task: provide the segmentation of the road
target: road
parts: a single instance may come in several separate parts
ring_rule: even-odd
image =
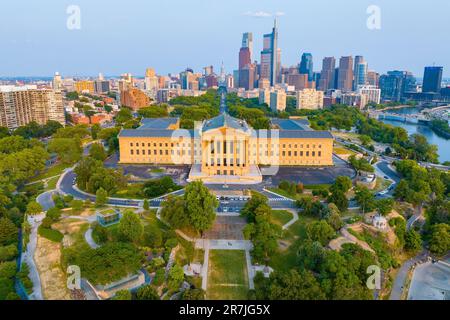
[[[54,203],[52,197],[56,192],[55,190],[50,190],[52,191],[48,191],[41,194],[36,198],[36,200],[42,207],[44,212],[45,211],[46,211],[53,207],[54,207]]]
[[[428,254],[427,251],[424,250],[416,256],[409,260],[404,263],[399,270],[394,281],[390,297],[390,300],[400,300],[405,283],[410,269],[413,265],[423,259],[425,259]]]

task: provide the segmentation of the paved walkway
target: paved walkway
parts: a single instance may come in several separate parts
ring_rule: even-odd
[[[94,240],[92,236],[93,229],[91,228],[89,228],[86,232],[84,236],[85,236],[85,239],[88,244],[92,249],[96,249],[100,247]]]
[[[30,300],[43,300],[42,290],[40,278],[39,273],[34,260],[34,257],[37,245],[37,232],[38,228],[45,216],[45,214],[40,214],[42,215],[29,216],[28,221],[31,227],[31,230],[28,243],[25,252],[23,253],[22,260],[26,262],[30,270],[29,277],[33,284],[33,293],[29,296]]]
[[[284,208],[286,209],[281,209],[289,212],[293,214],[293,219],[291,220],[282,227],[283,230],[285,230],[289,228],[292,225],[299,220],[299,216],[297,211],[293,209],[289,208]]]
[[[42,207],[44,211],[46,211],[53,207],[54,207],[54,203],[52,197],[56,192],[55,190],[49,190],[51,191],[47,191],[37,196],[36,200]]]
[[[207,239],[206,241],[203,248],[204,250],[204,257],[203,266],[201,274],[202,278],[202,288],[206,293],[207,287],[208,276],[209,260],[209,250],[210,250],[209,246],[209,242]]]

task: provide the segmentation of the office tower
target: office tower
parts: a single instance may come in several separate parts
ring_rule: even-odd
[[[243,48],[247,48],[249,49],[250,61],[252,61],[253,57],[253,35],[251,32],[247,32],[243,34],[242,45],[241,47]]]
[[[141,108],[142,108],[146,107],[150,105],[150,101],[146,94],[142,91],[136,88],[131,88],[122,92],[121,92],[120,96],[121,100],[120,102],[122,106],[125,106],[130,108],[135,111]]]
[[[347,92],[352,91],[353,87],[353,58],[352,56],[349,56],[345,57],[341,57],[340,60],[339,65],[339,69],[338,82],[337,89]]]
[[[188,90],[190,86],[189,82],[193,81],[193,70],[188,68],[186,70],[180,73],[181,88],[184,90]]]
[[[278,60],[280,57],[280,52],[277,47],[278,43],[278,32],[276,19],[271,34],[265,34],[263,38],[263,49],[261,53],[261,63],[260,78],[265,78],[270,80],[271,86],[274,86],[277,82],[279,71],[279,64]]]
[[[75,90],[80,93],[85,93],[94,94],[95,90],[94,82],[92,81],[77,81],[75,84]]]
[[[299,69],[299,73],[302,74],[307,74],[308,76],[308,81],[313,81],[314,79],[313,62],[313,58],[311,53],[304,53],[301,58],[300,66]]]
[[[297,109],[311,109],[309,110],[318,109],[322,109],[323,107],[324,93],[323,91],[318,91],[314,89],[307,89],[309,88],[298,91],[297,92]]]
[[[306,88],[310,88],[310,82],[308,82],[308,75],[306,74],[298,74],[297,70],[296,73],[288,74],[287,77],[287,81],[288,85],[296,87],[295,88],[295,90],[301,90]]]
[[[430,67],[425,67],[423,80],[422,91],[424,93],[439,93],[441,89],[442,78],[443,72],[443,67],[437,66],[428,66]]]
[[[334,57],[325,57],[323,60],[321,75],[318,88],[322,91],[326,91],[329,89],[335,89],[334,84],[335,66],[336,62]]]
[[[415,77],[412,72],[406,71],[404,73],[404,78],[402,90],[402,95],[404,95],[407,93],[417,93],[417,81]]]
[[[98,78],[98,80],[102,81],[105,80],[103,74],[101,73],[99,73]]]
[[[258,81],[258,88],[261,89],[269,89],[270,87],[270,83],[269,79],[263,78]]]
[[[250,49],[248,48],[243,47],[240,49],[239,56],[239,70],[243,69],[246,66],[250,64],[251,64],[251,56]]]
[[[380,75],[377,72],[369,70],[367,74],[367,84],[370,85],[374,86],[379,87],[379,79]]]
[[[390,71],[386,74],[381,76],[380,79],[379,84],[381,91],[381,96],[383,100],[392,101],[401,101],[402,97],[403,89],[404,85],[403,84],[405,72],[403,71]]]
[[[0,125],[12,129],[25,125],[33,121],[41,125],[45,124],[50,120],[56,121],[65,126],[64,108],[61,91],[57,90],[39,89],[35,85],[18,87],[14,86],[0,86]]]
[[[214,74],[210,74],[204,77],[206,86],[206,88],[217,87],[218,87],[219,83],[218,82],[217,76]]]
[[[239,88],[240,86],[240,70],[233,70],[234,86],[235,88]]]
[[[147,68],[144,81],[145,86],[145,90],[155,92],[158,88],[158,78],[155,73],[155,70],[152,68]]]
[[[241,88],[245,88],[245,90],[250,90],[254,89],[255,80],[256,68],[255,64],[248,64],[242,68],[239,72],[239,87]]]
[[[335,68],[334,77],[334,83],[332,87],[333,89],[337,89],[338,85],[339,75],[339,68],[337,68],[339,67]]]
[[[286,108],[286,98],[287,100],[286,92],[283,90],[275,90],[270,93],[270,106],[271,110],[275,112],[278,111],[284,111]]]
[[[369,85],[366,85],[362,86],[358,86],[357,91],[359,94],[363,94],[367,96],[367,101],[368,103],[372,102],[373,103],[380,104],[381,98],[381,90],[376,87],[377,86]]]
[[[206,76],[210,75],[214,73],[214,69],[212,65],[211,66],[207,66],[203,68],[204,72],[205,77]]]
[[[52,86],[54,90],[62,90],[63,88],[62,78],[58,71],[56,72],[53,79]]]
[[[234,86],[234,79],[233,75],[229,74],[227,74],[226,79],[227,88],[233,88]]]
[[[94,83],[94,90],[96,94],[104,94],[109,92],[110,90],[110,82],[105,80],[95,80]]]
[[[368,84],[367,83],[367,79],[368,65],[367,63],[362,56],[357,56],[355,57],[354,70],[354,81],[353,90],[356,91],[358,87],[359,86]]]

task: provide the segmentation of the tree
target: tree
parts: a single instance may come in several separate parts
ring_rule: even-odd
[[[380,214],[384,216],[388,215],[393,209],[394,203],[393,199],[389,198],[384,198],[376,201],[376,206],[379,213]]]
[[[94,124],[93,126],[92,124],[91,131],[91,136],[93,140],[97,140],[99,132],[101,131],[101,126],[98,124]]]
[[[134,118],[133,117],[131,110],[123,107],[120,110],[117,114],[115,118],[116,122],[120,125],[121,125],[130,120]]]
[[[185,203],[184,198],[180,197],[176,197],[170,194],[162,204],[161,217],[175,229],[186,227],[190,224],[189,216],[185,212]]]
[[[150,285],[146,285],[141,287],[137,290],[136,297],[137,300],[160,300],[160,298],[155,288],[154,288]]]
[[[450,249],[450,226],[446,224],[443,223],[434,225],[431,229],[431,236],[429,242],[429,248],[431,252],[439,255],[443,255],[447,253]]]
[[[168,112],[166,107],[164,106],[149,106],[151,107],[142,108],[138,110],[138,114],[143,117],[146,118],[163,118],[168,116]]]
[[[126,211],[120,221],[118,227],[118,232],[120,236],[123,240],[131,242],[136,243],[141,239],[143,235],[144,229],[143,225],[138,215],[130,211]]]
[[[12,221],[7,218],[3,217],[4,218],[0,218],[0,245],[8,245],[17,243],[18,237],[18,229],[14,224]]]
[[[281,234],[281,227],[272,223],[271,223],[269,215],[256,215],[255,222],[247,225],[244,229],[244,234],[246,237],[251,239],[254,247],[252,251],[252,255],[255,260],[267,264],[271,256],[277,251],[278,245],[277,241]]]
[[[113,300],[132,300],[132,296],[130,291],[128,290],[120,290],[116,292],[114,298],[113,296]]]
[[[348,209],[348,200],[344,192],[339,190],[334,190],[328,197],[328,199],[327,199],[329,203],[333,203],[338,207],[340,211],[344,211]]]
[[[82,153],[82,149],[80,140],[72,138],[54,138],[49,142],[48,149],[51,153],[52,152],[56,153],[62,162],[68,164],[72,164],[77,162],[81,159]]]
[[[35,201],[31,201],[27,206],[27,208],[26,213],[31,215],[35,215],[40,213],[43,212],[43,209],[41,205]]]
[[[268,202],[268,198],[264,195],[253,191],[251,199],[245,203],[244,207],[241,211],[241,215],[247,217],[248,222],[254,222],[256,217],[255,212],[258,207],[263,204],[267,204]]]
[[[162,247],[163,242],[163,238],[161,230],[157,227],[153,225],[149,224],[144,227],[143,237],[145,245],[150,247],[153,248],[158,248]]]
[[[184,203],[185,207],[185,211],[193,228],[203,234],[203,232],[211,227],[215,219],[215,211],[218,206],[218,202],[215,196],[210,193],[208,188],[204,186],[203,181],[194,181],[185,187]]]
[[[333,227],[334,230],[339,230],[343,227],[344,223],[341,218],[339,210],[335,204],[334,203],[330,203],[328,206],[328,208],[330,212],[329,216],[327,220],[328,224]]]
[[[180,287],[184,279],[184,273],[183,268],[176,264],[174,264],[170,270],[168,276],[168,286],[170,290],[177,291]]]
[[[150,208],[149,202],[146,198],[143,203],[143,209],[146,211],[148,211]]]
[[[99,188],[96,192],[96,198],[95,202],[97,207],[101,207],[104,206],[107,202],[107,198],[108,196],[107,191],[102,188]]]
[[[314,276],[312,272],[304,270],[303,271],[291,270],[288,272],[279,272],[277,271],[273,273],[268,281],[261,277],[261,273],[259,273],[259,277],[255,277],[255,286],[257,289],[257,296],[262,295],[261,299],[280,300],[324,300],[326,297],[319,283]]]
[[[70,201],[69,205],[75,213],[76,212],[80,212],[83,208],[84,204],[82,200],[73,200],[71,201]]]
[[[421,237],[419,233],[413,229],[411,229],[406,233],[405,238],[405,248],[410,251],[414,252],[418,252],[422,247],[422,241]]]
[[[370,211],[374,208],[375,202],[375,197],[374,195],[367,187],[363,186],[357,186],[355,190],[355,198],[362,210],[362,213],[365,214],[366,210]]]
[[[204,290],[196,288],[192,289],[193,288],[186,290],[185,290],[182,295],[182,300],[205,300],[205,294]]]
[[[107,153],[106,153],[104,148],[102,144],[98,143],[93,143],[90,148],[89,152],[89,156],[95,159],[100,161],[104,161],[107,157]]]
[[[323,246],[328,245],[329,241],[334,238],[336,234],[334,230],[325,220],[320,220],[322,221],[315,221],[308,225],[307,228],[307,235],[310,240],[320,242]]]
[[[330,187],[330,191],[332,192],[336,191],[340,191],[344,193],[348,192],[352,187],[352,182],[350,178],[346,176],[338,176],[335,181],[333,185]]]

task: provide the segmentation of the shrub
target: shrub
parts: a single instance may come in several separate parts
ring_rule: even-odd
[[[61,232],[52,229],[46,228],[41,225],[38,229],[38,234],[43,237],[51,241],[59,243],[60,242],[61,242],[64,236]]]
[[[152,284],[158,287],[159,286],[163,284],[165,277],[165,269],[163,268],[157,270],[153,279]]]
[[[11,260],[17,257],[18,253],[18,250],[16,245],[14,244],[10,244],[12,245],[4,246],[0,247],[0,262],[3,262]]]

